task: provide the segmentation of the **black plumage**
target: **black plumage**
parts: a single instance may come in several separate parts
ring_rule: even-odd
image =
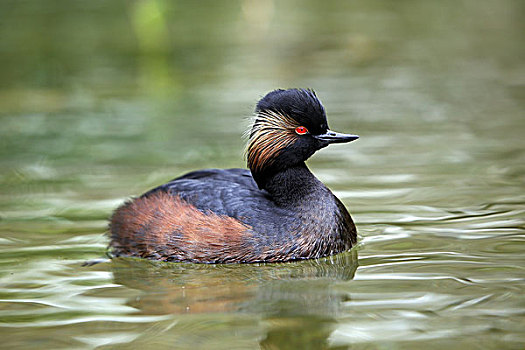
[[[329,131],[324,108],[312,90],[290,89],[270,92],[257,105],[246,153],[250,169],[207,169],[188,173],[154,189],[120,207],[113,216],[110,224],[112,253],[117,256],[136,256],[160,260],[216,263],[225,262],[237,262],[282,261],[320,257],[348,250],[356,241],[356,228],[345,207],[308,169],[305,162],[313,153],[331,143],[350,142],[358,137]],[[190,213],[194,223],[184,221]],[[172,208],[172,201],[178,205]]]

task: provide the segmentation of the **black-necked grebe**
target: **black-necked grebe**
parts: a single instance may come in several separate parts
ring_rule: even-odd
[[[110,223],[112,255],[138,257],[156,260],[207,263],[233,263],[278,262],[301,259],[317,258],[342,252],[351,248],[356,241],[356,228],[346,208],[307,168],[304,162],[318,150],[332,143],[342,143],[356,140],[359,136],[337,133],[329,130],[324,108],[312,89],[273,90],[258,102],[249,136],[246,154],[249,169],[208,169],[191,172],[156,188],[124,204],[114,212]]]

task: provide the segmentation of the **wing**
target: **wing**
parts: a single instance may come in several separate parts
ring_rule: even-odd
[[[188,173],[173,180],[166,184],[166,186],[179,180],[191,179],[195,180],[210,181],[223,181],[231,183],[236,183],[244,186],[248,188],[258,189],[258,188],[252,176],[250,171],[247,169],[231,168],[233,169],[207,169],[195,171]]]
[[[206,169],[188,173],[154,189],[142,196],[146,196],[157,191],[164,191],[180,198],[193,205],[199,210],[205,213],[210,211],[218,215],[232,217],[250,226],[255,231],[259,233],[261,242],[269,242],[282,232],[288,232],[292,226],[296,227],[300,224],[291,211],[278,207],[273,201],[269,193],[264,190],[260,190],[253,179],[249,170],[239,169]]]
[[[259,190],[249,171],[244,169],[206,169],[188,173],[154,189],[146,193],[146,196],[157,191],[165,191],[173,195],[176,195],[204,212],[211,211],[219,215],[227,215],[235,218],[239,218],[256,215],[256,213],[266,212],[275,206],[271,201],[269,194],[265,191]]]

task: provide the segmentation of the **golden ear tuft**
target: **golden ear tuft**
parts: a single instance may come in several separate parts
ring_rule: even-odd
[[[251,170],[260,171],[265,167],[271,165],[272,161],[282,150],[296,141],[296,128],[301,126],[292,118],[282,113],[278,113],[274,111],[266,110],[258,112],[255,116],[253,124],[249,132],[249,138],[245,152],[247,160],[248,166]]]

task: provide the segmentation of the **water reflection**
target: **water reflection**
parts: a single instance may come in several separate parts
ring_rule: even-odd
[[[141,291],[142,295],[128,303],[146,314],[183,314],[216,313],[239,311],[267,314],[296,315],[312,313],[332,314],[336,312],[342,299],[342,295],[330,289],[330,283],[337,281],[347,281],[353,278],[358,265],[356,252],[351,252],[318,260],[277,264],[212,265],[177,263],[160,263],[147,260],[122,258],[113,259],[112,266],[115,282],[130,288]]]
[[[277,264],[221,265],[210,265],[163,263],[134,259],[115,259],[111,264],[115,282],[133,290],[138,290],[139,294],[128,300],[127,305],[137,309],[140,315],[172,315],[170,319],[135,339],[133,344],[137,345],[154,336],[162,339],[161,346],[167,346],[188,342],[198,339],[216,339],[209,346],[217,347],[217,338],[226,340],[228,336],[220,332],[246,327],[246,332],[241,331],[234,343],[251,347],[258,342],[263,349],[287,348],[294,349],[316,349],[325,347],[336,322],[336,318],[349,294],[336,285],[353,280],[358,264],[356,249],[350,252],[318,260]],[[239,325],[239,320],[244,319],[247,324]],[[235,314],[235,320],[228,316]]]

